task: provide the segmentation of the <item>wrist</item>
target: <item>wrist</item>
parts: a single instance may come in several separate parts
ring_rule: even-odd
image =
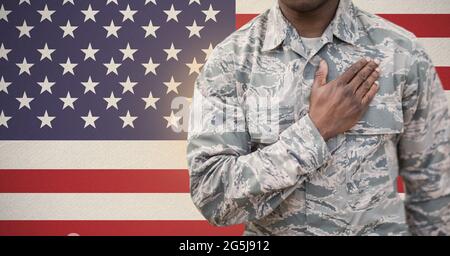
[[[327,125],[319,120],[314,119],[314,117],[312,117],[309,113],[309,116],[311,120],[320,134],[326,142],[329,138],[333,137],[332,136],[330,131],[327,127]]]

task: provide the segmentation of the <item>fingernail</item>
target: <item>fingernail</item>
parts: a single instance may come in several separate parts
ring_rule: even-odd
[[[380,60],[376,59],[374,61],[377,65],[380,64]]]
[[[365,60],[368,62],[372,61],[371,60],[371,58],[369,57],[365,57]]]
[[[379,73],[380,72],[380,68],[378,67],[374,70],[377,71]]]

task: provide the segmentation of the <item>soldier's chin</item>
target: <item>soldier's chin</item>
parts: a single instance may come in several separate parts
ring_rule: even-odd
[[[318,8],[328,0],[280,0],[280,1],[290,8],[295,10],[298,12],[309,12],[314,10]]]

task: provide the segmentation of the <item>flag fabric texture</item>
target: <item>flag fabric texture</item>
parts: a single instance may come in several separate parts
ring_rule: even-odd
[[[188,110],[195,80],[213,47],[235,30],[272,5],[273,0],[238,0],[234,1],[190,0],[177,1],[147,0],[134,1],[116,0],[92,1],[64,0],[56,1],[19,0],[0,2],[0,235],[241,235],[243,226],[214,227],[207,223],[193,205],[189,192],[189,180],[186,164],[186,134]],[[450,102],[450,0],[353,0],[358,7],[381,16],[413,32],[431,55]]]

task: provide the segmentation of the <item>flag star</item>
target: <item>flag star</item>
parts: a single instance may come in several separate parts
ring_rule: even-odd
[[[30,0],[20,0],[19,3],[20,6],[22,3],[28,3],[26,4],[31,5]]]
[[[174,128],[178,128],[178,123],[181,118],[182,117],[178,117],[174,115],[173,111],[172,110],[170,116],[164,116],[163,118],[167,121],[167,125],[166,128],[170,127],[171,126],[176,127]]]
[[[56,83],[54,82],[49,82],[47,76],[45,76],[45,78],[43,82],[38,82],[39,86],[41,86],[41,90],[40,94],[41,94],[46,91],[50,93],[51,94],[52,94],[51,87]]]
[[[7,116],[5,115],[3,109],[0,114],[0,127],[2,126],[6,126],[4,127],[8,128],[8,124],[7,123],[10,118],[11,120],[11,116]]]
[[[149,63],[144,63],[142,64],[145,68],[146,69],[145,74],[146,75],[150,72],[151,72],[156,75],[156,68],[161,64],[157,63],[153,63],[153,61],[151,57],[149,58]]]
[[[46,4],[43,10],[38,10],[38,12],[41,16],[41,18],[40,22],[44,21],[45,20],[49,20],[51,23],[52,21],[51,15],[56,11],[52,10],[49,10],[47,6],[47,4]]]
[[[81,10],[81,11],[84,15],[85,17],[84,22],[88,21],[86,20],[91,20],[95,22],[96,22],[95,17],[95,15],[100,11],[96,10],[92,10],[91,4],[90,3],[87,10]]]
[[[156,32],[159,28],[159,26],[155,26],[153,25],[151,20],[150,20],[148,25],[146,26],[142,26],[142,28],[146,31],[145,38],[146,38],[150,35],[151,35],[156,38],[157,36],[156,37]]]
[[[63,75],[69,72],[70,73],[73,75],[74,75],[74,71],[73,69],[79,64],[75,63],[71,63],[70,59],[68,56],[66,63],[61,63],[59,64],[63,67],[64,71],[63,69]]]
[[[107,105],[106,109],[110,109],[108,108],[113,107],[117,109],[118,109],[118,105],[117,104],[121,99],[122,98],[117,98],[115,97],[113,92],[111,92],[111,94],[109,98],[105,97],[104,99],[107,103]]]
[[[74,0],[64,0],[63,4],[61,5],[65,5],[67,3],[71,3],[72,5],[76,5],[74,4]]]
[[[200,35],[200,31],[205,27],[203,26],[199,26],[197,25],[195,20],[194,19],[192,26],[187,26],[185,27],[189,30],[190,34],[189,32],[189,38],[195,35],[196,36],[201,37]]]
[[[127,43],[127,47],[123,49],[120,49],[120,50],[123,54],[123,58],[122,62],[123,61],[128,58],[129,58],[134,61],[134,59],[133,54],[138,50],[136,49],[131,49],[129,43]]]
[[[24,92],[22,97],[20,98],[16,98],[19,102],[20,103],[19,108],[20,110],[23,107],[25,107],[29,109],[31,109],[30,104],[30,102],[35,98],[29,98],[26,93],[27,92]]]
[[[7,17],[10,12],[11,14],[11,11],[9,10],[5,10],[3,5],[1,5],[0,10],[0,20],[4,20],[8,22],[8,17]]]
[[[27,74],[31,75],[30,68],[35,64],[31,63],[27,63],[27,62],[26,58],[24,58],[22,63],[17,63],[16,65],[20,68],[19,75],[23,73],[29,73]]]
[[[166,12],[167,18],[166,22],[167,22],[173,19],[174,21],[178,22],[178,18],[177,15],[180,15],[178,14],[182,12],[178,10],[176,10],[174,9],[174,5],[172,3],[170,10],[164,10],[165,14]]]
[[[89,76],[88,81],[84,82],[81,82],[84,87],[85,87],[84,94],[85,94],[90,91],[94,93],[94,94],[96,93],[95,88],[99,83],[100,82],[93,82],[91,78],[91,76]]]
[[[112,72],[116,74],[117,75],[118,75],[118,71],[117,70],[120,66],[122,64],[118,63],[115,63],[113,58],[111,58],[110,63],[104,63],[104,66],[107,67],[107,71],[106,75],[107,75]]]
[[[0,47],[0,59],[3,58],[6,60],[8,60],[8,55],[7,57],[8,53],[12,50],[11,49],[7,49],[5,48],[3,42]]]
[[[7,95],[8,93],[8,86],[12,83],[10,82],[5,82],[3,75],[0,80],[0,92],[4,91]]]
[[[85,55],[84,60],[86,60],[90,58],[94,60],[94,61],[96,60],[95,55],[97,53],[98,49],[93,49],[91,45],[91,43],[89,43],[88,47],[84,49],[81,49],[81,50]]]
[[[76,31],[77,27],[78,26],[73,26],[71,25],[69,20],[68,20],[65,26],[60,26],[60,28],[64,31],[63,35],[63,39],[64,38],[69,35],[73,38],[74,38],[74,34],[73,33],[75,29]]]
[[[122,94],[123,94],[128,91],[129,91],[134,94],[134,92],[133,87],[138,83],[136,82],[131,82],[129,76],[127,76],[127,80],[125,82],[121,82],[119,83],[123,86],[123,90]]]
[[[134,22],[134,18],[133,15],[138,11],[134,10],[131,10],[129,5],[128,3],[126,10],[120,10],[120,12],[121,12],[123,16],[123,20],[121,21],[123,22],[129,19],[130,20],[133,22]]]
[[[189,68],[190,69],[189,74],[190,76],[192,73],[196,73],[199,74],[200,72],[200,68],[201,68],[203,64],[199,63],[197,63],[195,56],[192,63],[186,63],[186,64]]]
[[[26,36],[30,38],[31,38],[30,31],[35,27],[33,26],[28,26],[25,20],[24,21],[22,25],[23,26],[16,26],[16,28],[20,31],[19,38],[23,37],[21,36]]]
[[[200,0],[191,0],[189,1],[189,5],[190,5],[195,2],[196,3],[199,5],[201,5]]]
[[[95,121],[100,117],[96,116],[93,116],[91,112],[91,110],[90,109],[87,115],[88,116],[81,116],[81,118],[85,121],[84,128],[88,127],[89,126],[93,126],[91,127],[96,128],[95,123]]]
[[[114,22],[111,19],[111,22],[109,26],[103,26],[107,31],[107,33],[106,38],[107,38],[112,35],[116,37],[117,39],[118,37],[118,33],[117,35],[118,30],[122,27],[120,26],[115,26]]]
[[[167,60],[171,60],[169,59],[174,58],[176,60],[178,60],[177,54],[182,50],[180,49],[175,49],[173,43],[172,43],[169,49],[164,49],[164,50],[167,54]]]
[[[49,49],[47,43],[45,43],[44,48],[40,49],[37,50],[41,53],[41,57],[40,60],[42,60],[46,58],[50,60],[51,62],[52,60],[51,54],[56,50],[54,49]]]
[[[211,43],[210,43],[208,48],[206,49],[202,49],[202,50],[205,54],[205,60],[209,57],[213,50],[213,47]]]
[[[52,124],[51,123],[55,117],[56,116],[49,116],[47,110],[46,110],[43,116],[38,116],[37,118],[42,121],[41,122],[40,128],[44,128],[42,127],[47,126],[51,128],[52,128]]]
[[[138,117],[136,116],[131,116],[129,111],[126,112],[128,113],[124,116],[120,116],[120,120],[121,118],[123,122],[123,124],[122,128],[126,128],[124,127],[129,126],[133,128],[134,128],[133,121],[134,123],[134,120]]]
[[[156,0],[146,0],[144,5],[146,5],[150,2],[154,4],[155,5],[157,5]]]
[[[152,92],[150,92],[148,97],[146,98],[142,98],[142,100],[146,103],[145,108],[146,109],[151,106],[152,108],[156,109],[156,102],[161,98],[156,98],[152,96]]]
[[[178,93],[177,87],[182,83],[178,82],[175,82],[174,78],[172,77],[174,76],[172,76],[169,82],[165,82],[163,83],[167,86],[167,90],[166,94],[167,94],[171,91],[175,91],[173,92]]]
[[[60,99],[64,104],[62,108],[63,109],[67,108],[65,107],[69,107],[73,109],[74,109],[74,102],[79,98],[75,98],[71,97],[70,92],[67,92],[67,96],[65,98],[61,97]]]
[[[118,5],[118,0],[107,0],[106,6],[107,5],[110,3],[116,3],[114,4]]]
[[[205,14],[206,18],[205,16],[205,22],[211,19],[212,20],[216,22],[217,22],[216,17],[216,15],[220,12],[219,10],[215,10],[213,9],[211,3],[208,10],[203,10],[201,11]]]

